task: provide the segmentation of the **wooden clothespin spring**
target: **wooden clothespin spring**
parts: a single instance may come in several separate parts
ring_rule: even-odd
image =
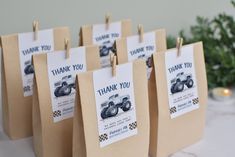
[[[65,44],[66,58],[67,60],[70,56],[70,52],[69,54],[70,48],[70,46],[69,39],[65,38],[67,39],[64,40]]]
[[[35,20],[34,22],[33,20],[33,25],[34,39],[35,41],[38,40],[38,34],[39,26],[39,22]]]
[[[110,29],[109,28],[110,22],[110,15],[108,14],[106,14],[105,17],[106,30]]]
[[[177,52],[177,56],[178,58],[181,54],[181,50],[183,43],[183,38],[179,37],[178,36],[176,44]]]
[[[112,76],[115,77],[116,75],[116,57],[112,52],[110,55],[111,66],[112,68]]]
[[[139,24],[138,27],[139,41],[141,43],[142,43],[144,39],[143,40],[144,36],[143,38],[144,34],[143,26]]]

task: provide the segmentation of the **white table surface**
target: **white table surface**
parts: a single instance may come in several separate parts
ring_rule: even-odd
[[[206,126],[205,130],[205,134],[203,139],[197,143],[182,150],[170,156],[171,157],[235,157],[235,151],[234,153],[235,147],[235,98],[231,100],[224,102],[219,102],[209,98],[207,112]],[[7,136],[3,133],[2,126],[2,121],[0,117],[0,157],[34,157],[33,149],[32,144],[32,138],[30,138],[14,141],[10,141]],[[1,112],[0,115],[2,118]]]

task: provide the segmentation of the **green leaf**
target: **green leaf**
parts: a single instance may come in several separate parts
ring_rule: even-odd
[[[220,13],[212,19],[207,18],[203,17],[196,17],[196,24],[190,27],[190,35],[187,36],[183,30],[179,31],[179,35],[184,38],[184,44],[186,44],[198,41],[203,41],[204,49],[204,53],[205,57],[207,74],[208,86],[209,88],[213,88],[217,86],[235,86],[235,21],[233,16],[225,13]],[[175,38],[171,36],[167,38],[168,47],[175,47]],[[233,0],[230,2],[235,9],[235,1]],[[215,65],[220,68],[214,69]]]

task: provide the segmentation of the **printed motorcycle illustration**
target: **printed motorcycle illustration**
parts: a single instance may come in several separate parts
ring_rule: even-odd
[[[116,52],[116,49],[115,49],[113,44],[110,42],[109,42],[101,46],[100,47],[100,57],[101,57],[109,55],[109,53],[110,51],[114,53]]]
[[[120,108],[125,112],[130,110],[131,108],[131,104],[130,97],[129,95],[119,96],[119,94],[116,94],[109,97],[108,101],[104,102],[101,106],[103,108],[101,112],[101,115],[102,119],[107,119],[105,118],[113,117],[117,115],[119,111],[119,107]]]
[[[138,55],[138,59],[145,59],[146,60],[146,64],[148,68],[151,68],[152,67],[152,63],[151,56],[147,56],[144,54],[139,56]]]
[[[194,81],[192,79],[192,75],[190,74],[184,74],[184,72],[180,72],[182,73],[179,73],[175,76],[177,77],[172,80],[171,81],[171,93],[173,94],[178,92],[182,92],[184,89],[184,85],[185,85],[189,88],[193,87]]]
[[[26,75],[33,74],[34,73],[34,69],[33,65],[32,65],[30,60],[28,61],[26,61],[25,64],[24,72]]]
[[[64,77],[63,77],[61,81],[55,83],[54,85],[56,88],[54,92],[54,95],[57,97],[66,96],[70,94],[71,94],[72,88],[76,89],[75,88],[75,82],[74,77],[73,79],[71,75],[69,75]]]

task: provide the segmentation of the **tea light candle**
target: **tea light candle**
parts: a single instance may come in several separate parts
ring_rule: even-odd
[[[230,89],[226,88],[218,87],[220,88],[215,88],[212,90],[212,94],[215,99],[221,101],[227,100],[227,99],[231,98],[232,94],[232,91]]]
[[[231,90],[227,89],[224,89],[223,91],[223,95],[226,96],[231,96]]]

